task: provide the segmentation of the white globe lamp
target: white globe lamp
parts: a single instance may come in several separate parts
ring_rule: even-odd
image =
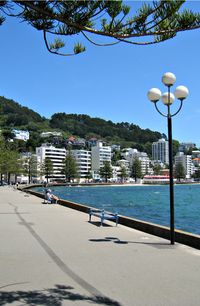
[[[187,87],[180,85],[182,86],[179,86],[176,88],[174,93],[176,98],[182,100],[186,98],[189,94],[189,91]]]
[[[170,105],[174,102],[175,98],[174,94],[172,93],[165,92],[164,94],[163,92],[162,99],[163,104],[168,105]]]
[[[173,73],[169,72],[168,72],[164,74],[162,78],[163,85],[164,84],[168,86],[171,86],[175,83],[176,79],[176,77]]]
[[[161,96],[161,91],[157,88],[151,88],[148,92],[147,97],[148,95],[148,98],[150,101],[155,103],[156,102],[160,100]]]

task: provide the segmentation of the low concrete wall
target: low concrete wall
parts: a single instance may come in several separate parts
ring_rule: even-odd
[[[170,240],[170,229],[167,227],[148,222],[119,215],[119,224],[125,225],[126,226],[132,228],[166,239]],[[196,235],[186,232],[178,230],[175,230],[175,241],[179,243],[193,247],[197,249],[200,249],[200,235]],[[86,213],[89,213],[90,208],[95,208],[88,206],[69,201],[61,199],[58,202],[60,205]],[[20,189],[26,192],[44,199],[44,197],[43,193],[36,192],[31,190],[24,189]]]

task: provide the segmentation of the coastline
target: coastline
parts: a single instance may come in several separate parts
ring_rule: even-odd
[[[168,226],[166,226],[148,221],[127,216],[119,214],[119,224],[123,225],[126,227],[130,228],[162,238],[169,240],[170,238],[170,230]],[[178,229],[175,229],[175,241],[182,244],[198,249],[200,249],[200,235],[182,230]],[[88,214],[89,214],[90,209],[94,209],[97,207],[90,206],[69,200],[59,199],[58,204],[67,208]],[[40,198],[44,198],[43,193],[33,191],[24,189],[23,191],[33,195]]]
[[[70,187],[54,185],[51,188],[54,194],[60,198],[68,201],[78,203],[98,209],[102,209],[129,217],[151,222],[165,226],[169,226],[169,186],[163,185],[129,184],[103,184],[87,185],[83,184],[81,185],[75,185],[74,188]],[[180,184],[175,187],[176,222],[176,227],[181,230],[200,235],[199,226],[199,218],[195,217],[194,213],[198,207],[198,203],[200,200],[199,185],[189,184]],[[40,187],[35,189],[33,185],[33,191],[40,192],[44,197],[44,188]],[[194,222],[190,222],[192,217]],[[189,198],[191,202],[187,202]]]

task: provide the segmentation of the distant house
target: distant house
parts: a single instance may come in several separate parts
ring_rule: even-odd
[[[194,165],[198,167],[200,166],[200,158],[198,157],[192,159]]]
[[[179,152],[183,152],[187,151],[192,148],[193,150],[196,146],[195,143],[189,142],[185,143],[180,143],[179,150]]]
[[[87,139],[87,143],[88,147],[92,147],[97,145],[98,139],[94,137],[90,138],[88,141]]]
[[[86,144],[86,140],[82,138],[79,138],[74,141],[74,145],[79,146],[85,146]]]
[[[86,143],[86,140],[82,138],[77,138],[73,136],[71,136],[66,140],[66,144],[74,146],[85,147]]]
[[[12,131],[15,135],[15,139],[26,141],[29,140],[29,131],[21,130],[13,129]]]
[[[70,136],[67,140],[68,142],[73,143],[75,143],[73,142],[77,139],[73,136]]]
[[[46,138],[52,136],[58,137],[63,135],[62,134],[61,132],[49,131],[51,132],[43,132],[39,135],[43,138]]]
[[[112,146],[111,144],[111,148],[112,152],[115,151],[120,151],[121,149],[120,145],[116,144],[113,144]]]

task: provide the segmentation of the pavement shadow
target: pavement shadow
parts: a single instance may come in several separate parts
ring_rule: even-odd
[[[100,227],[101,226],[101,222],[99,221],[89,221],[87,222],[95,226]],[[104,223],[103,222],[102,227],[110,227],[113,225],[106,224],[108,223]]]
[[[67,300],[74,301],[87,301],[92,304],[101,305],[122,306],[121,304],[107,297],[95,295],[83,295],[76,292],[73,292],[74,288],[70,286],[55,284],[54,288],[49,288],[42,290],[33,290],[27,291],[23,290],[9,291],[0,291],[0,305],[2,306],[16,302],[25,305],[56,306],[62,306],[63,301]]]
[[[115,237],[104,237],[106,238],[89,239],[89,241],[94,242],[112,242],[116,244],[127,244],[131,243],[132,244],[141,244],[146,245],[160,249],[172,249],[172,246],[168,243],[170,242],[162,242],[164,243],[158,242],[150,242],[136,241],[132,241],[120,240],[119,238]]]

